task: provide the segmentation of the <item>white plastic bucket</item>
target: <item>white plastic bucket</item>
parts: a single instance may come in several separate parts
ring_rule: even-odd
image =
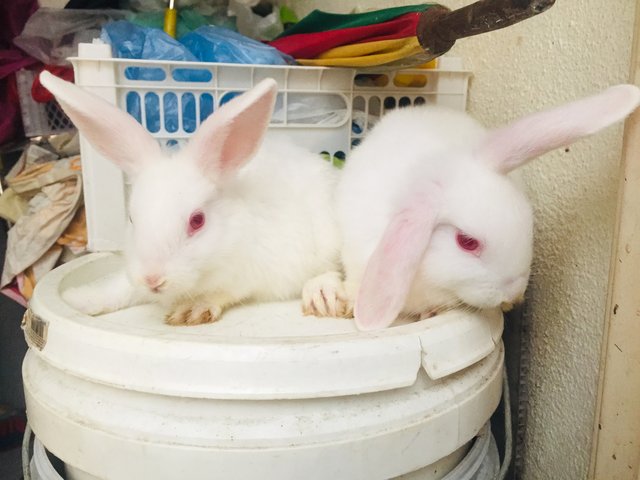
[[[400,480],[490,480],[494,479],[499,469],[499,456],[495,440],[487,423],[473,441],[469,450],[467,444],[457,451],[433,464],[411,473],[396,478]],[[30,464],[31,480],[98,480],[100,479],[70,465],[66,464],[64,477],[59,474],[53,466],[49,457],[54,455],[47,452],[39,439],[35,438],[34,443],[34,452]]]
[[[54,270],[39,282],[23,324],[30,349],[23,362],[23,377],[29,422],[38,438],[62,461],[98,478],[122,480],[209,479],[211,471],[228,480],[293,478],[303,474],[309,480],[383,480],[424,470],[416,479],[438,479],[457,465],[500,401],[504,352],[500,339],[503,318],[497,313],[450,312],[428,320],[398,324],[380,332],[358,332],[350,321],[302,316],[297,302],[248,305],[231,310],[215,324],[180,328],[162,324],[163,313],[158,305],[143,305],[96,317],[84,315],[68,306],[59,295],[65,289],[121,268],[116,256],[95,253]]]

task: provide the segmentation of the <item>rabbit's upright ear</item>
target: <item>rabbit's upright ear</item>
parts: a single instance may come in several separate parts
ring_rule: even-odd
[[[387,227],[382,238],[368,262],[354,306],[354,315],[356,324],[360,330],[373,330],[387,327],[395,320],[402,310],[423,256],[430,242],[431,236],[437,222],[437,206],[433,195],[417,194],[405,206],[396,213]]]
[[[159,144],[133,117],[102,99],[73,84],[59,78],[44,70],[40,75],[41,84],[54,95],[61,107],[81,133],[98,152],[118,166],[127,173],[134,174],[147,164],[162,154]]]
[[[250,90],[226,103],[204,121],[186,146],[185,154],[199,165],[204,173],[214,178],[234,172],[248,161],[256,152],[261,144],[271,118],[276,98],[277,84],[273,79],[265,79]]]
[[[509,125],[490,132],[476,153],[484,161],[488,162],[495,170],[505,173],[511,171],[529,160],[554,149],[566,146],[583,137],[593,134],[606,127],[623,119],[637,107],[640,101],[640,89],[633,85],[617,85],[595,95],[549,110],[526,116]]]

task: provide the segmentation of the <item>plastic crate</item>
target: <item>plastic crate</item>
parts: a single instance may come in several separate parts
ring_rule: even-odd
[[[442,57],[437,69],[359,72],[353,69],[341,68],[270,66],[116,59],[112,58],[110,46],[102,44],[79,44],[79,57],[71,59],[74,66],[76,83],[131,114],[160,141],[170,145],[187,139],[206,116],[232,97],[249,89],[262,79],[270,77],[277,81],[279,94],[270,127],[271,136],[284,135],[312,150],[324,152],[335,159],[344,159],[351,147],[359,142],[377,119],[390,109],[421,103],[444,105],[462,110],[466,108],[469,72],[464,70],[459,59]],[[84,186],[89,245],[91,251],[121,250],[127,216],[125,204],[126,186],[122,173],[81,138]]]
[[[63,111],[56,101],[52,101],[44,103],[37,102],[32,98],[31,89],[36,72],[30,70],[22,69],[16,72],[16,77],[25,136],[29,138],[39,136],[55,134],[70,130],[74,128],[73,124]]]

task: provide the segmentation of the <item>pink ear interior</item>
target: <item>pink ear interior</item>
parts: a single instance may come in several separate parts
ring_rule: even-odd
[[[618,85],[592,96],[549,110],[526,116],[509,125],[491,132],[481,146],[477,153],[497,170],[503,172],[511,171],[527,161],[554,149],[566,146],[581,138],[592,134],[624,118],[634,110],[640,101],[640,89],[633,85]]]
[[[187,155],[195,160],[204,172],[215,177],[235,171],[249,160],[259,148],[266,132],[272,113],[275,102],[277,89],[277,83],[271,79],[265,79],[249,91],[231,100],[222,106],[200,125],[199,129],[187,145]]]
[[[44,70],[40,75],[41,82],[56,98],[63,109],[81,133],[98,152],[116,164],[127,173],[135,173],[147,162],[158,156],[162,155],[160,147],[155,139],[130,115],[96,96],[71,83],[59,78]]]
[[[370,330],[384,328],[390,325],[402,311],[412,283],[430,240],[432,232],[436,224],[436,215],[434,203],[423,196],[415,196],[409,204],[395,215],[387,227],[381,240],[368,262],[355,304],[354,313],[356,324],[361,330]]]

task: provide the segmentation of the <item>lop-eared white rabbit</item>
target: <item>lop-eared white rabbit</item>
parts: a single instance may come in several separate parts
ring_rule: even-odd
[[[378,329],[390,325],[400,313],[428,315],[444,309],[464,305],[480,308],[489,308],[516,302],[522,298],[528,281],[532,256],[532,209],[525,195],[506,174],[531,159],[596,132],[622,119],[635,109],[640,99],[640,89],[631,85],[618,85],[593,96],[546,111],[529,115],[501,128],[488,131],[465,113],[429,106],[400,109],[385,116],[348,158],[337,191],[339,225],[343,235],[342,257],[346,275],[345,282],[346,294],[354,305],[355,322],[360,329]]]
[[[65,291],[63,296],[71,305],[88,314],[104,313],[143,302],[158,301],[168,308],[167,323],[174,325],[198,324],[216,320],[225,308],[242,302],[290,299],[303,295],[304,312],[335,316],[344,314],[345,305],[338,265],[339,257],[339,237],[332,202],[337,172],[317,155],[288,142],[263,141],[275,102],[277,85],[272,79],[263,80],[252,89],[223,105],[202,123],[185,147],[174,153],[164,152],[156,140],[130,115],[72,84],[43,71],[40,77],[42,83],[55,97],[82,134],[98,152],[121,168],[132,180],[129,210],[131,223],[125,249],[126,273],[120,272],[95,283]]]

